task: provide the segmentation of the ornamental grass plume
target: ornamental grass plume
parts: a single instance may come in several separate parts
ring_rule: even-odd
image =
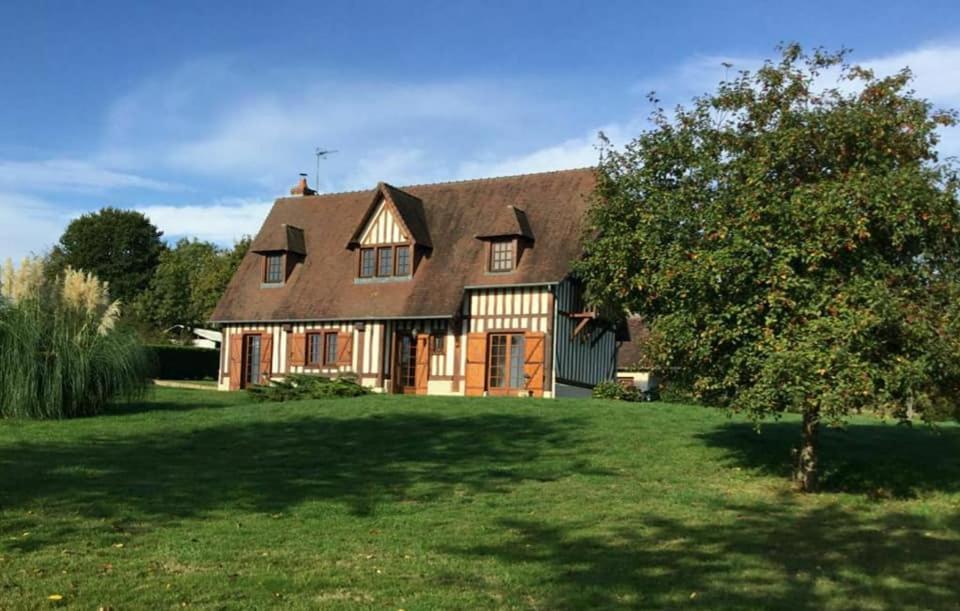
[[[99,413],[110,401],[137,396],[145,389],[150,365],[147,353],[136,335],[119,325],[120,303],[109,299],[108,285],[91,274],[69,269],[52,279],[44,273],[44,260],[26,258],[18,269],[9,262],[3,266],[0,306],[0,417],[65,418]]]

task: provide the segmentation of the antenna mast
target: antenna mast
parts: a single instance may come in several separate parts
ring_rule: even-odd
[[[338,150],[324,150],[318,147],[315,148],[316,164],[315,189],[319,192],[319,174],[320,162],[321,158],[325,158],[329,155],[338,152]]]

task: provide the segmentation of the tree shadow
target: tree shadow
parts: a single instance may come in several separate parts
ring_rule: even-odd
[[[191,431],[91,438],[82,443],[26,442],[0,447],[0,505],[5,510],[42,506],[59,514],[101,518],[107,529],[128,528],[137,523],[161,524],[224,509],[274,513],[308,500],[330,500],[342,503],[354,516],[372,516],[381,502],[423,502],[465,486],[472,491],[500,491],[526,480],[549,480],[576,472],[595,472],[586,460],[576,456],[582,419],[548,419],[522,414],[481,414],[457,417],[423,414],[397,413],[345,418],[296,416],[245,424],[218,425]],[[70,534],[68,524],[59,533],[51,524],[44,531],[14,545],[25,549],[54,544]],[[29,519],[0,526],[0,534],[27,530]],[[562,464],[544,465],[543,457],[559,458]]]
[[[960,492],[960,427],[950,425],[936,428],[890,424],[857,425],[846,428],[825,428],[821,430],[820,478],[822,491],[864,494],[876,498],[912,498],[924,492]],[[799,425],[781,422],[763,424],[758,432],[752,424],[731,422],[697,436],[709,445],[724,449],[729,465],[787,478],[791,477],[792,449],[798,445],[800,433]]]
[[[659,514],[636,515],[612,528],[582,521],[558,525],[520,519],[501,519],[499,527],[513,536],[503,544],[447,549],[469,557],[492,558],[548,576],[540,585],[549,597],[536,603],[542,608],[664,608],[694,604],[717,608],[745,609],[898,608],[955,608],[960,596],[960,521],[955,515],[936,522],[923,516],[896,513],[873,518],[836,504],[811,508],[780,504],[727,505],[721,511],[735,512],[734,524],[719,526],[706,519],[693,524]]]

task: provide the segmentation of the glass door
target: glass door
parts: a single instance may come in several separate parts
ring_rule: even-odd
[[[261,339],[260,335],[244,335],[243,368],[244,369],[242,378],[244,387],[253,384],[259,384],[261,375]]]

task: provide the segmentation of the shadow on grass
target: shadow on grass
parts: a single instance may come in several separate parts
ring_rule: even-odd
[[[579,419],[547,419],[521,414],[481,414],[457,417],[423,414],[397,413],[345,418],[299,416],[190,430],[158,431],[152,434],[102,437],[70,442],[25,442],[0,448],[0,505],[6,510],[39,505],[62,514],[101,518],[106,522],[150,522],[153,526],[222,509],[274,513],[304,501],[323,500],[343,503],[354,516],[372,516],[381,502],[422,502],[464,487],[474,491],[499,491],[524,480],[548,480],[575,472],[589,472],[592,468],[577,456]],[[37,547],[53,544],[67,534],[40,528],[29,540],[13,545]],[[0,530],[12,533],[26,524],[5,524]]]
[[[785,505],[727,505],[722,511],[734,514],[720,526],[705,518],[692,524],[660,515],[633,515],[628,524],[601,530],[594,524],[576,522],[559,526],[521,519],[504,519],[498,524],[512,535],[507,543],[448,550],[470,557],[493,558],[549,577],[540,584],[549,597],[536,603],[544,608],[669,608],[694,604],[711,608],[755,609],[886,608],[955,608],[960,596],[960,526],[955,516],[936,523],[924,516],[891,513],[875,518],[835,504],[818,507]]]
[[[845,429],[827,428],[821,429],[821,487],[824,492],[850,492],[880,498],[912,498],[923,492],[960,492],[960,427],[946,426],[931,429],[924,425],[911,427],[893,424],[857,425]],[[792,475],[792,449],[798,445],[800,433],[799,424],[779,423],[764,423],[758,433],[750,423],[729,423],[699,435],[708,445],[724,449],[732,465],[786,478]]]

